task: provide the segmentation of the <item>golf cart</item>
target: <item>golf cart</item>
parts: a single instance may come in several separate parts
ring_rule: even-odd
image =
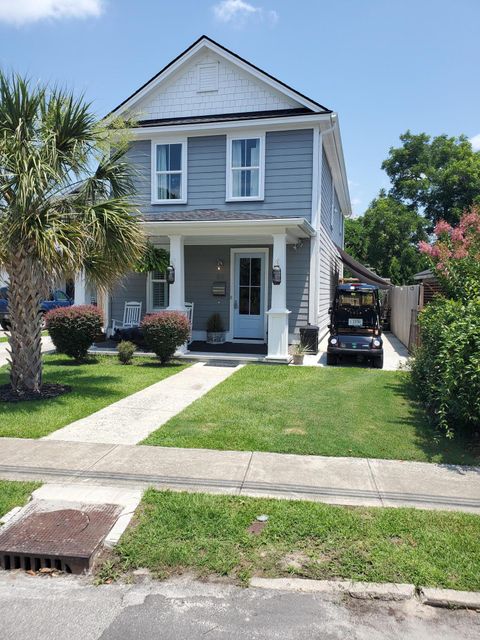
[[[336,287],[335,295],[330,312],[331,322],[329,326],[330,332],[327,350],[327,365],[336,365],[343,355],[353,356],[362,356],[371,360],[376,368],[383,368],[383,341],[381,335],[381,313],[378,288],[374,286],[351,279],[344,281]]]

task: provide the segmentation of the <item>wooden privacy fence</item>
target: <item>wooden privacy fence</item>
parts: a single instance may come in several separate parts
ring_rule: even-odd
[[[390,291],[391,321],[391,329],[395,336],[411,351],[414,346],[418,345],[418,327],[417,320],[419,311],[423,305],[422,285],[411,285],[407,286],[394,286]]]

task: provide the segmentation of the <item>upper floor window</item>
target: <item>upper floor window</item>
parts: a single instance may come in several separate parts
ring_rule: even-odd
[[[154,143],[152,146],[152,203],[186,202],[187,196],[186,155],[186,141],[176,141],[174,142],[168,142]]]
[[[264,196],[264,164],[265,160],[264,143],[264,136],[247,138],[229,138],[227,145],[227,200],[261,200]]]

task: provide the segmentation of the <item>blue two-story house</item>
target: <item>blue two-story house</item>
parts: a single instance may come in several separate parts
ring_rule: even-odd
[[[134,119],[133,138],[128,154],[137,171],[137,201],[146,233],[153,243],[168,250],[176,276],[170,285],[164,273],[130,274],[110,293],[108,318],[121,318],[126,301],[140,301],[143,314],[167,309],[184,310],[186,303],[193,303],[193,341],[205,341],[208,318],[214,313],[220,313],[229,342],[241,343],[265,345],[266,359],[287,362],[289,344],[299,341],[299,329],[309,323],[319,325],[321,335],[326,332],[331,294],[341,268],[335,245],[343,246],[344,216],[350,215],[350,202],[337,115],[204,35],[112,111],[111,115]]]

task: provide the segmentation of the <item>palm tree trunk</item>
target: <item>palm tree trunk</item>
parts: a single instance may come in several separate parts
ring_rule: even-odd
[[[15,261],[7,270],[9,277],[8,300],[8,307],[11,324],[11,332],[9,341],[10,361],[10,379],[12,390],[20,396],[26,393],[40,393],[42,381],[42,366],[41,343],[42,319],[40,311],[40,304],[45,291],[43,273],[37,262],[29,256],[24,249],[20,248],[15,257]]]

